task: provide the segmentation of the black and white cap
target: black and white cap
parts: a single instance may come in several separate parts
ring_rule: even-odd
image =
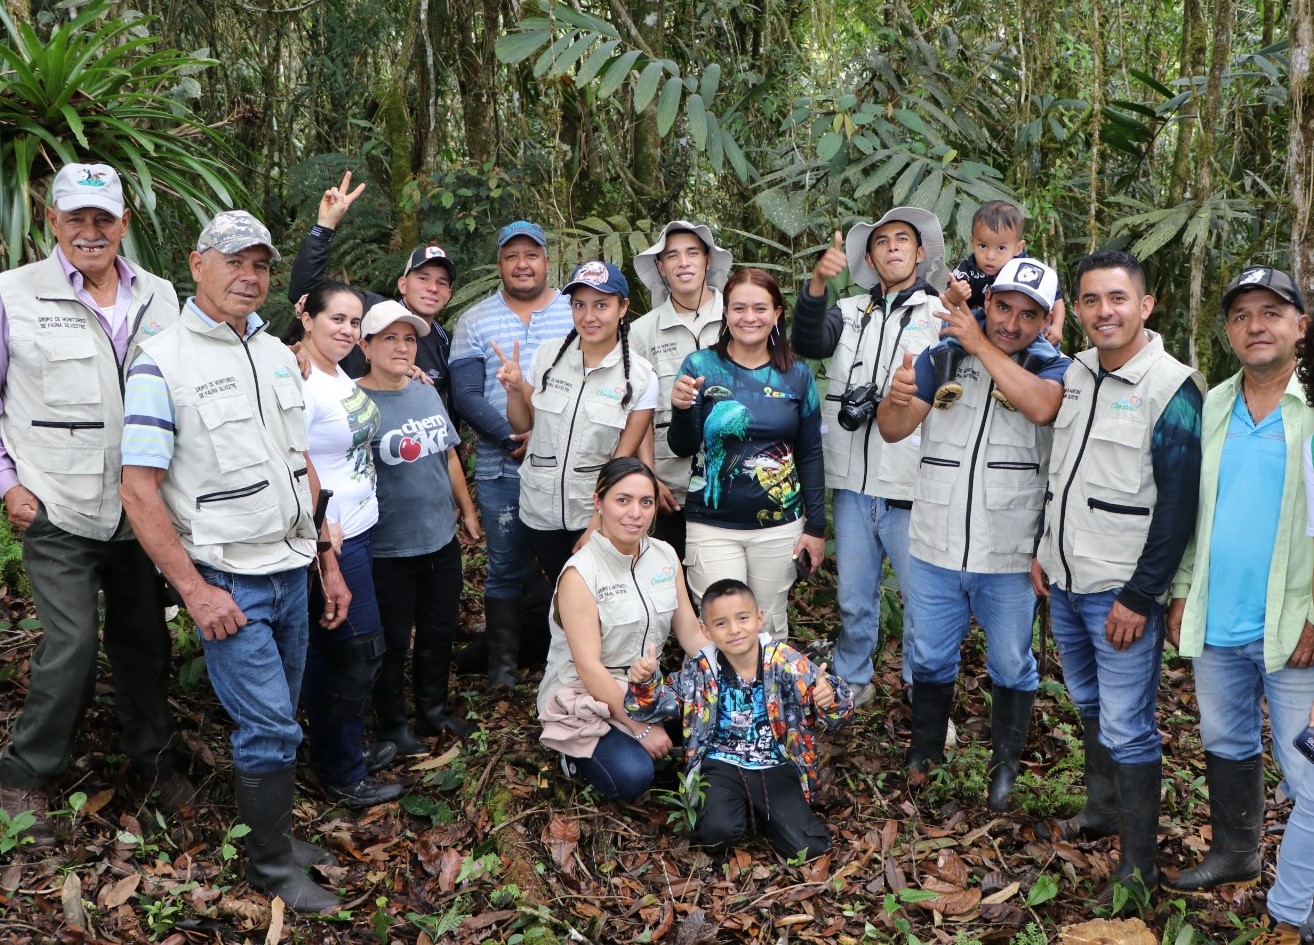
[[[990,293],[1011,292],[1021,292],[1039,303],[1047,313],[1052,310],[1057,297],[1059,289],[1057,273],[1047,265],[1033,258],[1027,257],[1017,257],[1004,264],[989,289]]]

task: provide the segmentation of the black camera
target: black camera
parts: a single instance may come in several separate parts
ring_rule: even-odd
[[[848,432],[855,432],[870,421],[882,398],[878,387],[874,382],[846,391],[842,396],[838,416],[839,425]]]

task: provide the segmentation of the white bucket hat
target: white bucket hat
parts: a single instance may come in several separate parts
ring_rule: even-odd
[[[900,206],[888,210],[878,221],[858,223],[851,228],[846,238],[846,249],[851,281],[869,291],[879,283],[879,275],[866,259],[867,245],[872,231],[889,223],[897,221],[909,224],[917,230],[921,245],[925,251],[924,259],[917,267],[917,275],[929,283],[939,292],[947,288],[949,271],[945,263],[944,241],[941,224],[937,216],[924,208]]]
[[[669,297],[669,290],[658,269],[657,259],[664,250],[668,232],[672,230],[693,232],[711,249],[707,272],[707,283],[719,290],[723,290],[729,276],[733,258],[729,252],[715,243],[710,227],[683,220],[672,220],[664,226],[657,240],[653,245],[636,256],[634,262],[635,272],[651,293],[653,306],[662,305]]]

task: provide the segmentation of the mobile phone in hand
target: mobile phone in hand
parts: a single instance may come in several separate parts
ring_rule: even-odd
[[[812,568],[811,559],[809,551],[805,548],[800,551],[798,555],[794,558],[794,562],[798,579],[806,579],[810,577],[812,573]]]
[[[1294,741],[1295,747],[1312,763],[1314,763],[1314,725],[1311,725],[1298,734]]]

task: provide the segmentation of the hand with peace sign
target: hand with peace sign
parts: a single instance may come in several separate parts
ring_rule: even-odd
[[[507,393],[506,416],[515,434],[511,439],[516,444],[515,448],[506,447],[514,460],[523,455],[523,435],[527,435],[532,428],[534,420],[531,398],[533,391],[525,379],[519,363],[520,341],[515,340],[510,358],[505,354],[496,342],[491,342],[491,348],[501,362],[495,377]]]
[[[650,682],[658,670],[657,647],[655,643],[650,643],[648,656],[642,656],[633,663],[628,674],[629,681],[637,685],[642,685]]]
[[[366,183],[360,183],[354,190],[350,190],[352,175],[350,171],[345,171],[340,185],[325,190],[319,205],[317,223],[321,227],[336,229],[352,203],[357,199],[366,187]]]
[[[827,711],[834,706],[836,701],[834,689],[827,674],[828,664],[823,662],[818,668],[817,680],[813,687],[813,702],[818,710]]]
[[[520,341],[516,340],[513,346],[513,351],[510,359],[505,355],[496,342],[491,343],[492,350],[498,358],[501,365],[496,374],[496,378],[509,395],[520,388],[523,382],[523,373],[519,364],[519,355]]]
[[[824,298],[826,294],[826,287],[828,282],[842,273],[848,267],[848,260],[843,246],[841,230],[835,229],[833,237],[833,245],[827,247],[815,267],[807,293],[813,297]]]

